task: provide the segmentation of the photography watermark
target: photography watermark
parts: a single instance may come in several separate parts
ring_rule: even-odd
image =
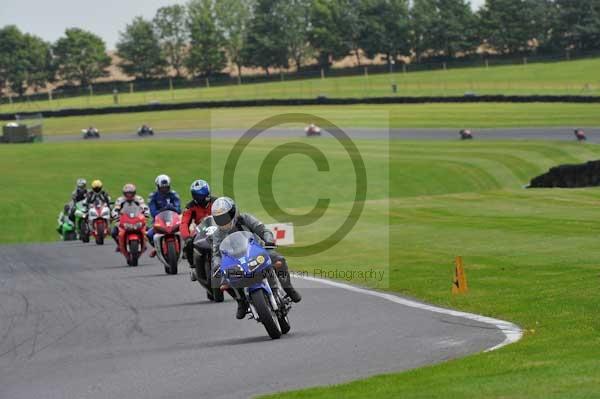
[[[293,226],[294,244],[279,248],[290,262],[292,270],[302,270],[311,277],[344,280],[360,284],[373,282],[383,287],[388,279],[389,231],[388,214],[388,136],[379,133],[376,145],[363,139],[370,133],[357,129],[344,129],[324,116],[305,113],[283,113],[265,117],[245,129],[223,129],[229,121],[211,118],[213,125],[211,140],[211,177],[213,192],[218,196],[224,195],[234,199],[240,212],[255,215],[264,223]],[[305,126],[318,126],[318,137],[307,137]],[[347,267],[348,258],[355,250],[352,264],[365,266]],[[386,122],[390,114],[382,111],[381,120]],[[387,127],[381,127],[382,132],[389,133]],[[311,267],[320,264],[327,265],[322,267]]]

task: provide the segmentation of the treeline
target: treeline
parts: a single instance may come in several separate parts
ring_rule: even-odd
[[[122,60],[118,66],[128,75],[145,80],[165,77],[172,71],[179,77],[212,76],[219,73],[229,64],[235,66],[240,77],[243,66],[262,68],[268,75],[273,68],[308,68],[316,60],[319,68],[327,68],[336,61],[353,54],[360,66],[362,55],[372,59],[381,54],[388,63],[403,62],[408,58],[413,62],[435,59],[448,60],[483,52],[504,55],[535,53],[583,52],[600,49],[600,0],[487,0],[479,11],[473,12],[466,0],[312,0],[191,0],[185,5],[173,5],[160,8],[152,20],[137,17],[121,31],[116,53]],[[64,36],[54,43],[48,43],[38,37],[22,32],[15,26],[0,28],[0,90],[8,86],[14,93],[23,94],[27,88],[36,90],[50,82],[59,81],[86,86],[98,78],[106,75],[111,62],[102,39],[90,32],[77,28],[67,29]]]

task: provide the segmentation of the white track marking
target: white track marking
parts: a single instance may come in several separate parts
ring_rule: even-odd
[[[506,321],[475,314],[438,307],[422,303],[397,296],[393,294],[370,290],[334,281],[307,276],[297,274],[296,278],[312,281],[363,294],[377,297],[409,307],[471,320],[491,325],[500,330],[505,336],[505,340],[499,344],[486,349],[484,352],[488,352],[493,351],[520,340],[523,334],[521,328],[514,324]]]

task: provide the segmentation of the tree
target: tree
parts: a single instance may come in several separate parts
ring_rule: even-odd
[[[53,50],[58,68],[58,73],[61,78],[71,82],[78,82],[83,86],[89,85],[94,79],[107,75],[106,68],[110,67],[111,61],[110,57],[106,53],[106,49],[104,41],[99,37],[92,33],[78,28],[70,28],[65,31],[65,36],[57,40],[54,46]]]
[[[385,54],[388,64],[402,55],[408,55],[410,51],[410,33],[408,4],[406,0],[364,0],[362,7],[362,11],[363,29],[361,33],[360,45],[370,59],[379,54]]]
[[[222,33],[217,26],[216,19],[215,6],[213,0],[191,0],[188,6],[188,25],[190,32],[190,47],[188,56],[186,63],[187,68],[194,74],[202,74],[208,76],[216,72],[220,72],[226,65],[226,58],[224,50],[225,41]]]
[[[345,57],[352,51],[354,51],[360,66],[359,43],[361,31],[360,0],[313,0],[310,11],[310,20],[311,28],[309,36],[311,46],[318,52],[320,65],[324,67],[329,66],[331,62]]]
[[[28,34],[23,34],[16,26],[6,26],[0,30],[0,87],[10,87],[12,90],[22,96],[28,87],[32,88],[36,90],[40,87],[44,87],[54,76],[54,71],[50,48],[50,44],[35,36]]]
[[[505,53],[513,53],[535,48],[538,44],[545,41],[548,29],[546,18],[549,12],[548,3],[543,0],[487,0],[480,12],[481,16],[482,36],[485,41],[496,50]]]
[[[162,53],[157,35],[153,28],[153,24],[141,17],[135,17],[131,24],[128,24],[124,32],[120,33],[120,39],[117,45],[117,54],[123,60],[118,66],[127,74],[138,78],[147,79],[164,74],[166,61]]]
[[[254,0],[218,0],[215,5],[215,9],[219,30],[223,33],[224,44],[231,63],[235,64],[238,70],[238,75],[241,79],[241,70],[243,62],[242,53],[244,47],[246,43],[248,31],[254,4]]]
[[[310,56],[312,51],[309,40],[310,28],[310,14],[311,0],[288,0],[276,3],[274,18],[280,19],[285,27],[284,32],[283,40],[287,48],[288,57],[292,59],[299,70],[304,60]]]
[[[555,47],[563,49],[572,49],[576,51],[582,51],[597,50],[600,46],[600,0],[556,0],[557,15],[556,16],[557,20],[552,39]]]
[[[264,68],[268,76],[270,67],[280,67],[287,68],[289,65],[289,54],[286,39],[286,28],[285,23],[282,19],[277,17],[277,13],[281,9],[279,4],[287,0],[257,0],[250,23],[248,31],[247,43],[243,50],[243,57],[245,65]]]
[[[423,55],[429,50],[433,49],[435,45],[435,39],[433,34],[438,18],[438,12],[436,4],[436,0],[413,0],[413,4],[410,11],[411,45],[416,56],[417,62],[420,62]]]
[[[477,20],[470,7],[470,4],[465,0],[436,0],[436,8],[437,10],[435,24],[432,31],[432,49],[436,52],[450,58],[454,57],[459,53],[466,53],[473,50],[479,43],[477,37]]]
[[[187,22],[187,15],[186,8],[181,5],[173,5],[159,8],[153,20],[163,53],[169,66],[175,70],[177,77],[180,77],[186,53],[187,40],[189,33]]]

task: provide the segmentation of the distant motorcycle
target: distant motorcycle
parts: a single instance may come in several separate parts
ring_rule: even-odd
[[[315,124],[311,124],[305,128],[305,132],[306,136],[320,136],[321,134],[321,128],[315,125]]]
[[[163,264],[165,269],[165,273],[170,274],[178,274],[178,265],[181,254],[181,238],[180,231],[181,217],[178,213],[171,210],[166,210],[159,213],[154,220],[154,245],[159,259]]]
[[[88,208],[86,200],[82,200],[75,204],[75,210],[74,214],[75,218],[75,228],[79,239],[83,242],[88,243],[90,238],[90,234],[88,222]]]
[[[203,219],[200,224],[196,227],[196,234],[193,243],[193,263],[194,270],[191,272],[196,274],[196,279],[206,290],[208,299],[215,302],[223,302],[224,297],[223,293],[218,286],[214,286],[211,282],[212,256],[212,235],[216,232],[218,228],[211,216]]]
[[[100,138],[99,130],[93,127],[91,127],[87,129],[82,129],[82,135],[83,139],[95,139]]]
[[[291,308],[291,299],[286,296],[275,272],[269,253],[257,240],[253,234],[245,231],[239,231],[229,235],[219,246],[222,257],[219,271],[226,284],[234,288],[242,288],[249,302],[252,318],[263,324],[268,334],[272,339],[276,339],[289,332],[290,328],[288,313]]]
[[[141,255],[146,249],[146,218],[143,208],[136,204],[124,204],[120,212],[118,230],[119,228],[118,240],[120,253],[126,258],[128,266],[138,266],[138,260]]]
[[[101,201],[96,201],[88,212],[88,219],[89,229],[94,237],[97,245],[104,245],[104,238],[109,234],[110,212],[109,205]]]
[[[586,141],[587,139],[585,132],[584,133],[583,129],[574,129],[574,134],[578,142]]]
[[[140,127],[137,132],[138,136],[142,137],[145,136],[152,136],[154,135],[154,131],[153,130],[150,126],[144,125]]]
[[[473,139],[473,135],[470,129],[463,129],[459,131],[460,139],[462,140],[466,140]]]

